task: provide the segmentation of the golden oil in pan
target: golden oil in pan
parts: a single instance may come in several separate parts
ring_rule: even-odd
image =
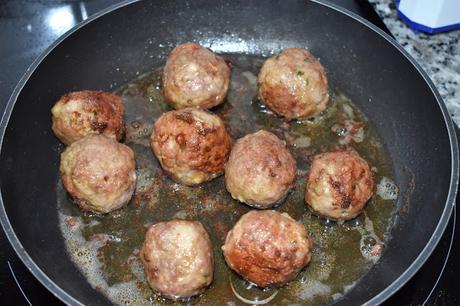
[[[285,202],[275,210],[288,213],[307,227],[309,235],[314,243],[311,263],[294,280],[281,289],[260,289],[241,279],[226,266],[220,249],[227,233],[237,221],[241,215],[249,211],[249,207],[232,199],[225,189],[223,176],[198,187],[187,187],[173,182],[164,175],[150,148],[150,136],[154,122],[162,113],[171,109],[164,101],[161,91],[161,68],[140,77],[115,92],[121,96],[126,109],[127,136],[124,142],[136,152],[137,174],[138,180],[135,195],[130,203],[122,209],[103,216],[81,212],[67,195],[60,182],[57,186],[60,226],[69,255],[91,284],[116,304],[131,305],[171,305],[180,303],[166,300],[153,293],[148,286],[138,254],[144,239],[145,231],[150,224],[175,218],[201,221],[209,232],[214,247],[215,271],[213,284],[201,296],[193,298],[189,303],[199,305],[243,305],[247,302],[275,305],[317,305],[326,304],[339,298],[354,286],[379,258],[379,254],[388,239],[397,190],[391,179],[391,165],[381,143],[363,115],[346,97],[338,92],[332,92],[330,107],[319,116],[309,120],[286,122],[274,115],[257,100],[257,74],[263,62],[263,58],[245,55],[227,55],[223,56],[233,62],[231,85],[226,103],[213,109],[224,121],[233,140],[261,129],[269,130],[286,141],[297,162],[297,179],[295,187]],[[373,167],[375,181],[379,192],[373,196],[364,211],[357,219],[340,224],[320,219],[310,214],[304,202],[304,193],[307,173],[311,156],[318,153],[343,148],[348,145],[356,149]],[[350,123],[354,124],[360,128],[350,140]]]

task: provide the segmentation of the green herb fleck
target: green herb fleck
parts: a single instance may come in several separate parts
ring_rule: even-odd
[[[303,76],[304,74],[304,72],[300,70],[298,71],[297,72],[297,76]]]
[[[309,79],[307,78],[305,78],[305,82],[307,87],[309,86]]]

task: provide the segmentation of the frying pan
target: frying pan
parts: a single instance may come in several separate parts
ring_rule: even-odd
[[[73,90],[90,89],[110,90],[157,66],[164,64],[167,55],[175,45],[188,41],[198,42],[218,52],[237,52],[268,55],[288,47],[306,47],[319,56],[328,73],[330,83],[348,95],[366,115],[381,138],[393,163],[395,180],[400,189],[391,236],[381,259],[337,305],[376,304],[381,303],[411,278],[432,252],[446,226],[453,207],[458,181],[458,145],[451,120],[441,99],[428,77],[409,55],[387,35],[364,20],[333,5],[315,1],[281,0],[257,1],[196,0],[192,1],[128,1],[112,7],[84,22],[58,40],[31,66],[14,91],[1,122],[1,144],[0,167],[1,200],[0,219],[9,240],[24,263],[40,282],[63,301],[69,304],[109,304],[108,300],[90,286],[66,254],[65,247],[58,226],[56,202],[59,156],[62,146],[52,133],[50,127],[50,108],[61,95]]]

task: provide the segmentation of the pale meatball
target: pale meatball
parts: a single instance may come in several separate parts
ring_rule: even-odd
[[[326,108],[329,99],[328,88],[328,84],[324,69],[318,60],[308,50],[297,48],[291,48],[285,50],[278,55],[270,58],[266,60],[258,76],[259,88],[259,99],[277,114],[285,117],[290,120],[296,118],[303,118],[318,114]]]
[[[247,135],[236,142],[232,150],[227,164],[225,170],[225,181],[226,187],[233,198],[256,208],[268,208],[283,201],[294,184],[296,173],[296,162],[286,147],[285,142],[281,141],[277,136],[267,131],[262,130],[255,133]]]
[[[259,211],[253,210],[242,216],[227,236],[225,243],[222,248],[225,259],[229,267],[246,279],[261,287],[274,286],[281,286],[295,278],[299,271],[305,267],[310,261],[312,244],[308,238],[305,227],[293,219],[287,214],[274,211]]]
[[[318,215],[334,220],[348,220],[353,218],[360,214],[366,203],[373,196],[373,179],[369,164],[354,151],[340,151],[323,153],[315,156],[310,167],[305,195],[305,200],[311,210]]]
[[[102,134],[120,141],[124,135],[124,107],[121,101],[120,97],[106,92],[98,91],[79,91],[66,94],[61,97],[51,110],[52,114],[52,129],[55,134],[64,144],[68,145],[90,134]]]
[[[195,107],[209,109],[223,102],[227,94],[230,78],[230,68],[222,58],[214,53],[210,50],[194,43],[185,43],[174,48],[170,55],[164,68],[163,79],[163,92],[166,100],[176,109],[180,109],[188,107]]]
[[[210,239],[205,229],[201,223],[196,221],[173,220],[171,221],[158,223],[149,227],[145,239],[140,255],[150,287],[155,291],[164,296],[171,299],[185,299],[196,295],[202,292],[205,288],[211,284],[213,277],[214,265],[212,247]]]
[[[217,116],[207,111],[198,109],[189,108],[165,113],[155,122],[151,138],[151,146],[163,169],[171,178],[185,185],[196,185],[210,180],[222,174],[231,148],[231,140],[221,119]]]
[[[130,200],[135,189],[136,181],[134,152],[127,146],[118,142],[112,138],[102,135],[89,135],[75,142],[68,146],[61,155],[60,172],[62,176],[62,181],[65,188],[82,209],[98,213],[106,213],[122,207]]]

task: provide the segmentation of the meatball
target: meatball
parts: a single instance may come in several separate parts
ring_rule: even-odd
[[[227,189],[233,198],[254,207],[263,209],[271,207],[283,201],[294,184],[296,172],[296,164],[294,159],[286,147],[286,144],[273,134],[266,131],[262,130],[255,133],[247,135],[236,142],[232,150],[227,164],[225,170],[225,183]]]
[[[281,286],[295,278],[299,271],[310,262],[312,242],[308,239],[305,227],[293,219],[287,214],[274,211],[261,211],[253,210],[242,216],[227,236],[222,250],[227,263],[230,267],[244,278],[261,287],[274,286]]]
[[[297,48],[291,48],[285,50],[278,55],[270,58],[266,60],[258,76],[259,88],[259,99],[277,114],[285,117],[290,120],[296,118],[302,118],[314,115],[319,113],[325,109],[329,99],[328,90],[328,84],[324,69],[318,60],[308,50]]]
[[[171,221],[158,223],[149,227],[140,255],[141,259],[143,263],[148,282],[152,289],[164,296],[171,299],[185,299],[200,293],[212,283],[214,267],[211,242],[205,229],[201,223],[196,221],[173,220]]]
[[[330,152],[319,154],[314,157],[309,171],[305,196],[305,200],[311,210],[318,215],[334,220],[348,220],[354,218],[360,213],[367,202],[373,194],[373,180],[371,171],[367,162],[354,151],[340,151],[338,152]]]
[[[124,135],[124,107],[121,101],[120,97],[106,92],[98,91],[79,91],[67,94],[61,97],[57,103],[52,107],[52,129],[56,136],[64,143],[68,145],[90,134],[103,134],[120,141]]]
[[[173,111],[165,113],[155,122],[151,139],[151,146],[163,169],[170,177],[179,182],[186,185],[196,185],[210,180],[222,174],[224,170],[224,166],[229,154],[231,145],[231,140],[221,119],[217,116],[207,111],[198,109],[189,108],[185,109]]]
[[[73,143],[65,149],[61,156],[60,170],[64,187],[82,209],[98,213],[107,213],[116,209],[120,208],[130,200],[135,189],[136,181],[134,152],[126,145],[119,143],[115,140],[104,135],[89,135]]]
[[[163,92],[166,100],[176,109],[180,109],[188,107],[195,107],[209,109],[223,102],[228,90],[230,78],[230,69],[223,59],[208,49],[194,43],[185,43],[174,48],[170,55],[164,68],[163,79]]]

